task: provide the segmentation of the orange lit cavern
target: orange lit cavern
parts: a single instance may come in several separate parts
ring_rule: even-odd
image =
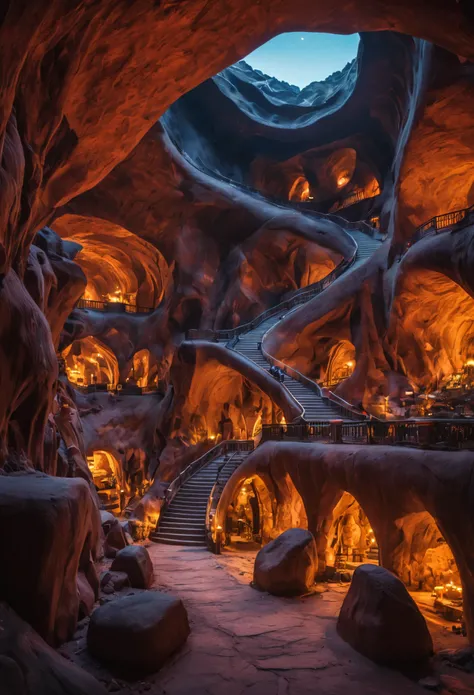
[[[307,693],[413,695],[429,690],[446,695],[474,693],[474,134],[474,13],[470,1],[378,0],[335,2],[120,0],[6,0],[0,8],[1,61],[0,170],[0,515],[0,693],[7,695],[204,694],[299,695]],[[309,53],[304,66],[315,74],[304,88],[253,67],[252,51],[281,35],[295,41],[354,36],[359,49],[345,66],[321,80]]]

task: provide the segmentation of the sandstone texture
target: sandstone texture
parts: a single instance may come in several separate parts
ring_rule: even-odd
[[[428,659],[433,651],[433,644],[427,625],[416,604],[401,581],[394,575],[383,568],[370,565],[361,565],[354,573],[349,591],[342,606],[337,625],[339,635],[358,651],[374,661],[385,665],[402,666]]]
[[[128,576],[132,587],[143,589],[149,589],[153,583],[154,577],[153,566],[148,552],[145,547],[137,545],[131,545],[119,551],[112,563],[111,568],[112,571],[123,572]]]
[[[311,591],[317,569],[317,550],[314,538],[310,532],[303,529],[289,529],[262,548],[256,557],[254,571],[254,584],[260,589],[275,595],[285,596],[300,595]]]
[[[109,664],[118,671],[131,673],[137,676],[157,671],[175,651],[185,643],[189,633],[188,617],[182,601],[170,595],[157,592],[147,592],[115,600],[100,607],[93,613],[88,630],[87,640],[88,648],[96,658]]]
[[[0,598],[8,602],[23,619],[28,621],[45,640],[52,644],[60,643],[71,637],[76,628],[80,604],[90,606],[97,594],[98,584],[93,560],[99,532],[98,514],[87,483],[79,479],[66,479],[28,473],[0,476],[0,564],[9,570],[1,573],[0,584]]]
[[[107,691],[94,677],[57,653],[26,623],[3,601],[0,606],[0,694],[5,695],[105,695]]]

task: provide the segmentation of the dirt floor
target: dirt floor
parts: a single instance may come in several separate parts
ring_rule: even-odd
[[[183,600],[190,618],[191,634],[186,644],[159,673],[137,682],[129,683],[109,672],[88,655],[86,645],[87,619],[81,623],[74,640],[61,648],[61,653],[92,673],[105,684],[108,690],[122,695],[148,692],[154,695],[342,695],[420,695],[432,690],[443,694],[465,695],[474,693],[474,675],[454,668],[438,656],[433,660],[434,676],[422,685],[392,670],[380,667],[360,655],[340,639],[336,632],[337,617],[348,585],[336,584],[317,585],[315,593],[308,597],[293,599],[278,598],[255,590],[250,586],[256,550],[233,549],[216,557],[205,550],[153,544],[147,545],[155,567],[155,589],[175,594]],[[451,625],[441,620],[431,609],[432,599],[427,593],[419,597],[433,637],[436,651],[466,647],[466,639],[451,633]],[[119,595],[138,591],[130,588]],[[118,594],[102,600],[115,600]]]

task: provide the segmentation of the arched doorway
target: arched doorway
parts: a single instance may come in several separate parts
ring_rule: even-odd
[[[366,563],[379,564],[379,549],[376,536],[368,517],[359,503],[350,493],[344,492],[334,507],[332,514],[322,521],[316,535],[320,559],[320,575],[330,579],[336,571],[352,572],[358,565]]]
[[[132,367],[129,374],[126,379],[127,384],[138,386],[142,388],[153,387],[157,387],[158,381],[157,365],[148,349],[142,349],[134,354],[132,362]]]
[[[353,344],[347,340],[342,340],[336,344],[330,349],[326,372],[326,377],[324,381],[325,386],[331,388],[349,377],[353,373],[355,366],[355,349]]]
[[[104,509],[111,512],[120,513],[124,505],[125,495],[125,491],[123,487],[123,470],[117,458],[109,452],[104,450],[94,450],[87,458],[87,462],[101,503]]]
[[[87,337],[73,342],[61,355],[64,360],[66,373],[69,381],[79,387],[97,386],[107,388],[107,384],[113,387],[117,384],[119,377],[118,361],[112,351],[97,339],[93,337]]]
[[[249,478],[236,490],[227,510],[225,525],[225,545],[229,547],[252,549],[261,545],[265,512],[264,505],[269,506],[271,511],[271,502],[264,486],[255,478]]]
[[[432,515],[426,511],[408,514],[396,520],[395,524],[400,533],[399,542],[393,550],[391,559],[392,569],[406,585],[422,611],[429,625],[433,623],[439,625],[441,620],[450,631],[452,627],[462,632],[463,613],[462,589],[460,575],[453,553]]]

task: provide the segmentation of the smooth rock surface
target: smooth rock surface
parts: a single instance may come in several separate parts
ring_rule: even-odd
[[[79,596],[77,586],[78,571],[84,572],[81,582],[84,590],[84,582],[93,583],[95,572],[92,558],[99,534],[99,523],[98,514],[87,483],[83,480],[50,477],[43,474],[19,474],[0,477],[0,567],[9,569],[0,572],[0,600],[6,600],[19,615],[30,623],[48,643],[57,644],[71,637],[76,627],[79,609]],[[91,585],[91,591],[95,595],[96,587]]]
[[[355,649],[377,663],[398,666],[422,661],[430,657],[433,651],[433,642],[424,618],[402,582],[390,572],[381,567],[367,564],[359,566],[354,573],[351,586],[342,606],[337,625],[338,634]]]
[[[0,695],[105,695],[107,690],[92,676],[61,656],[45,643],[40,636],[5,603],[0,603]]]
[[[135,595],[131,595],[106,604],[97,609],[92,615],[87,636],[87,642],[90,652],[99,660],[110,664],[112,668],[138,675],[157,671],[171,654],[184,644],[190,632],[187,614],[182,601],[170,595],[157,592],[148,592]]]
[[[288,596],[305,594],[312,589],[317,568],[317,550],[313,535],[307,530],[296,528],[285,532],[262,548],[256,558],[254,570],[254,582],[257,587],[275,595]]]
[[[135,588],[147,589],[152,586],[154,579],[153,565],[148,552],[143,546],[133,545],[120,550],[117,554],[111,566],[111,571],[123,572],[127,574],[129,578],[131,586]]]
[[[104,553],[106,557],[111,559],[116,557],[118,551],[128,546],[128,544],[122,527],[117,519],[115,519],[115,523],[112,524],[106,536],[104,547]]]

